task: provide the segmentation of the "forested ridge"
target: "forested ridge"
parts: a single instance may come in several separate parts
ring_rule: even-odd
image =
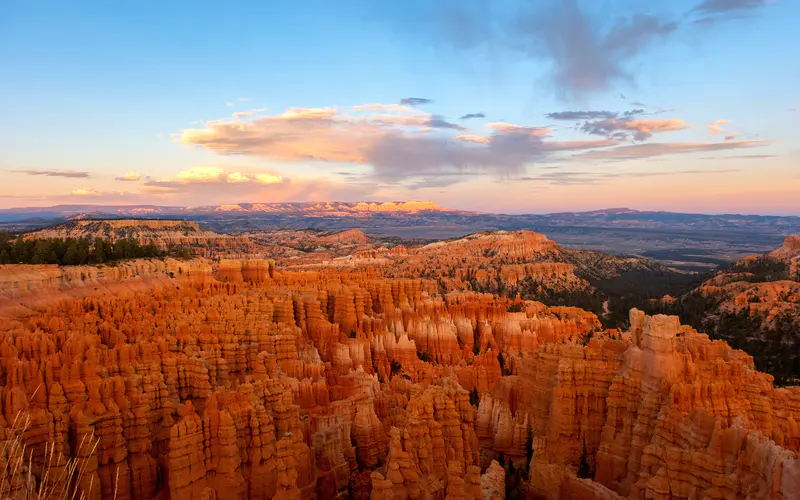
[[[124,259],[178,257],[183,258],[191,257],[193,252],[190,248],[178,247],[160,248],[153,243],[142,244],[132,239],[121,239],[114,242],[101,238],[63,238],[25,239],[12,233],[0,232],[0,264],[55,264],[67,266],[74,265],[93,265],[113,263]]]

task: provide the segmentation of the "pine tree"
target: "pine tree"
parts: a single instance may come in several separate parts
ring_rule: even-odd
[[[104,248],[103,240],[97,239],[94,243],[94,247],[91,252],[89,256],[89,263],[97,265],[104,263],[106,259],[106,254]]]
[[[33,258],[29,261],[33,264],[58,264],[58,258],[54,250],[51,242],[47,240],[40,240],[36,242]]]
[[[68,247],[61,261],[61,265],[76,265],[80,264],[79,259],[79,251],[77,242],[73,241]]]

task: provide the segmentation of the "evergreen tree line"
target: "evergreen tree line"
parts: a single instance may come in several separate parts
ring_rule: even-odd
[[[790,279],[790,265],[786,262],[772,258],[767,255],[762,255],[752,259],[746,259],[735,263],[728,267],[727,271],[731,273],[748,273],[748,276],[736,276],[736,281],[761,282],[765,282],[785,280]]]
[[[55,264],[67,266],[74,265],[93,265],[111,263],[126,259],[175,257],[186,258],[193,256],[192,250],[184,247],[174,247],[163,250],[152,243],[142,244],[132,239],[121,239],[114,242],[101,238],[90,239],[56,238],[29,240],[14,237],[8,233],[0,233],[0,264]]]

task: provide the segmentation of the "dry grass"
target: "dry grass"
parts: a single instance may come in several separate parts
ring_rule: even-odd
[[[81,480],[85,477],[91,457],[95,454],[99,441],[93,434],[84,436],[74,452],[78,453],[88,448],[88,453],[83,457],[66,457],[56,450],[56,443],[46,442],[43,457],[43,463],[34,463],[34,450],[28,447],[24,437],[30,426],[30,416],[22,420],[23,411],[19,411],[10,426],[0,429],[0,500],[88,500],[94,486],[94,478],[96,474],[92,474],[88,487],[80,487]],[[119,472],[118,466],[115,481],[114,490],[112,498],[116,498],[118,490]]]

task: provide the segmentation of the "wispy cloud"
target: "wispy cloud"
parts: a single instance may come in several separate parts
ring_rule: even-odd
[[[429,104],[433,102],[431,99],[414,97],[402,98],[400,102],[401,105],[414,106]]]
[[[428,127],[437,128],[441,128],[457,130],[462,131],[467,129],[457,124],[451,123],[446,121],[442,116],[438,115],[432,115],[426,124]]]
[[[637,13],[627,17],[621,17],[608,30],[604,29],[604,24],[579,7],[575,0],[566,0],[552,5],[550,9],[521,16],[516,28],[516,35],[526,43],[521,48],[532,56],[544,55],[552,61],[553,67],[552,79],[554,86],[563,97],[572,98],[590,93],[609,90],[615,82],[630,81],[632,77],[627,68],[628,63],[634,59],[657,40],[666,38],[676,31],[678,23],[652,15]]]
[[[595,160],[614,161],[648,158],[665,155],[681,154],[720,151],[766,146],[771,141],[761,140],[744,140],[742,141],[707,142],[650,143],[621,146],[613,148],[576,154],[575,158],[584,160],[589,159]]]
[[[548,113],[545,116],[550,119],[557,120],[567,120],[571,121],[582,120],[609,119],[616,118],[620,113],[608,111],[560,111]]]
[[[131,171],[126,173],[119,177],[117,177],[114,179],[118,181],[129,182],[134,182],[139,181],[142,177],[140,173]]]
[[[48,170],[26,169],[20,170],[10,170],[10,172],[17,173],[21,173],[33,176],[61,177],[68,178],[86,178],[90,177],[90,173],[85,171],[63,170]]]
[[[566,170],[551,172],[547,172],[532,176],[525,176],[513,180],[518,181],[537,182],[548,183],[554,185],[589,185],[604,184],[616,179],[629,178],[666,177],[672,176],[689,175],[714,175],[738,172],[738,169],[721,169],[719,170],[692,170],[658,171],[612,172],[584,171]]]
[[[547,76],[553,90],[565,99],[581,98],[589,94],[612,91],[617,83],[632,84],[637,80],[634,68],[646,53],[680,34],[682,26],[697,23],[708,23],[746,16],[769,4],[771,0],[707,0],[674,15],[660,15],[652,3],[626,2],[640,8],[620,15],[609,24],[607,9],[597,7],[597,2],[573,0],[515,2],[455,1],[440,0],[435,2],[423,2],[421,7],[392,11],[391,23],[400,31],[415,36],[421,35],[434,44],[469,53],[471,57],[482,54],[496,60],[526,58],[546,62],[550,69]]]
[[[478,113],[469,113],[461,116],[459,119],[463,120],[470,119],[481,118],[485,118],[486,114],[480,112]]]
[[[704,160],[742,160],[767,159],[776,158],[780,155],[770,154],[752,154],[750,155],[742,155],[724,156],[702,157],[699,159]]]
[[[756,10],[769,5],[775,0],[705,0],[693,10],[701,16],[694,21],[696,23],[707,24],[734,19],[741,19],[753,14]]]
[[[71,195],[80,196],[100,196],[105,194],[103,191],[92,188],[80,188],[70,192]]]

